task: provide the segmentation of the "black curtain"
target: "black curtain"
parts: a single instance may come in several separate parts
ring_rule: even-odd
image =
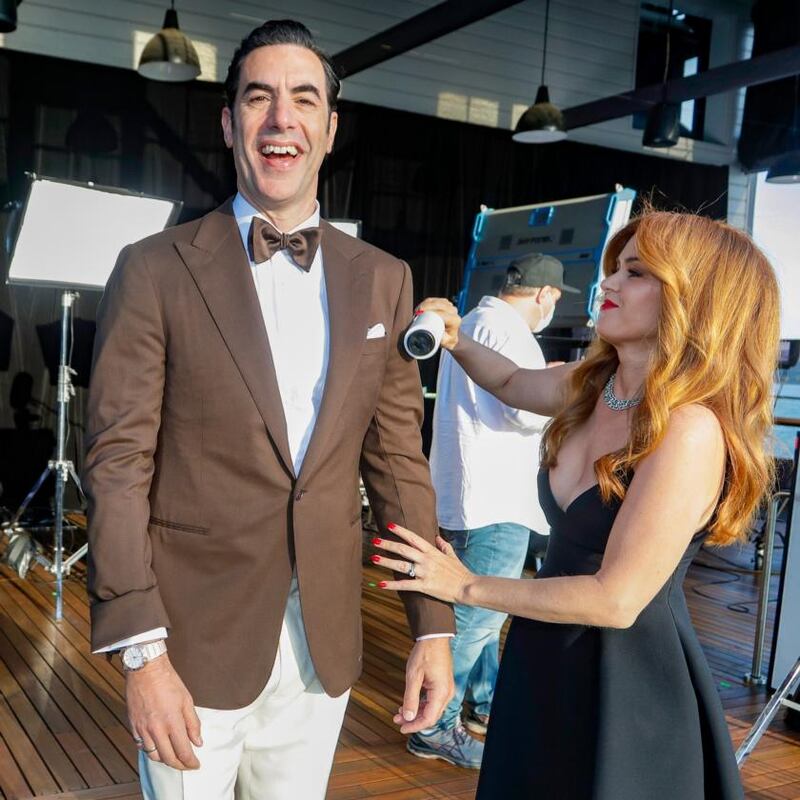
[[[497,208],[610,192],[617,182],[654,198],[655,204],[694,210],[720,218],[725,215],[728,169],[567,142],[542,147],[513,144],[509,132],[345,101],[340,104],[337,146],[321,171],[320,200],[324,217],[361,219],[364,239],[407,260],[413,268],[416,296],[453,295],[459,288],[474,219],[481,203]],[[235,191],[235,172],[220,131],[221,85],[204,82],[174,85],[144,80],[133,71],[2,50],[0,58],[0,231],[6,244],[13,236],[14,215],[6,205],[25,198],[28,171],[49,177],[94,182],[184,201],[182,220],[193,219],[217,205]],[[7,248],[2,248],[0,308],[14,323],[0,327],[13,340],[0,344],[11,352],[7,371],[0,372],[0,429],[14,427],[10,393],[13,377],[22,371],[33,375],[32,407],[38,409],[40,427],[52,427],[53,394],[35,328],[59,319],[59,293],[54,290],[5,286]],[[76,305],[77,317],[92,322],[99,294],[85,291]],[[73,409],[75,437],[72,450],[77,461],[82,445],[80,430],[84,401],[80,388]]]
[[[320,200],[325,214],[363,219],[364,239],[407,260],[413,267],[416,297],[453,295],[458,291],[471,240],[472,226],[481,204],[500,208],[607,193],[619,183],[651,199],[656,206],[692,210],[720,219],[726,215],[728,168],[703,165],[565,141],[555,144],[534,146],[512,143],[510,132],[356,103],[342,103],[336,149],[322,170]]]

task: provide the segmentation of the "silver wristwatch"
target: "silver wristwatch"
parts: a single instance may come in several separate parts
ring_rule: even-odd
[[[126,647],[121,650],[121,657],[123,669],[128,672],[138,671],[151,661],[167,652],[167,648],[164,640],[157,640],[157,641],[141,644],[137,644]]]

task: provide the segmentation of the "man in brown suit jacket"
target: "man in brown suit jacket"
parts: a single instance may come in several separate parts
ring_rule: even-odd
[[[338,79],[303,25],[287,21],[264,24],[242,42],[229,71],[222,121],[226,144],[233,149],[239,194],[209,215],[124,248],[100,306],[90,402],[86,486],[90,501],[90,574],[93,649],[123,651],[130,721],[138,747],[145,797],[222,798],[240,798],[313,800],[323,795],[348,692],[361,672],[361,533],[358,476],[360,470],[381,528],[394,521],[433,538],[437,527],[428,467],[420,448],[421,394],[417,367],[402,356],[398,341],[412,314],[412,286],[408,265],[318,220],[317,173],[336,135]],[[401,731],[412,732],[432,725],[453,692],[449,642],[454,623],[449,606],[421,596],[404,595],[415,645],[408,663]]]

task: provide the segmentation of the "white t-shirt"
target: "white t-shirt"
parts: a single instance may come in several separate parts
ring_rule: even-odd
[[[473,529],[503,522],[518,523],[544,535],[550,532],[538,500],[537,479],[541,433],[549,418],[509,407],[474,383],[448,352],[442,352],[439,370],[430,463],[437,500],[438,525],[449,530]],[[542,351],[523,318],[510,304],[496,297],[484,297],[476,307],[463,318],[461,330],[476,341],[500,353],[522,368],[540,369],[546,366]]]

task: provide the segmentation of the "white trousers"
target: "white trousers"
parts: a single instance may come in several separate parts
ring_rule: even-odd
[[[194,748],[201,765],[198,770],[180,771],[149,759],[140,753],[139,764],[144,800],[323,800],[350,691],[334,699],[327,695],[315,675],[303,625],[297,581],[293,579],[285,613],[275,663],[266,686],[253,703],[242,709],[222,710],[195,707],[201,723],[202,747]]]

